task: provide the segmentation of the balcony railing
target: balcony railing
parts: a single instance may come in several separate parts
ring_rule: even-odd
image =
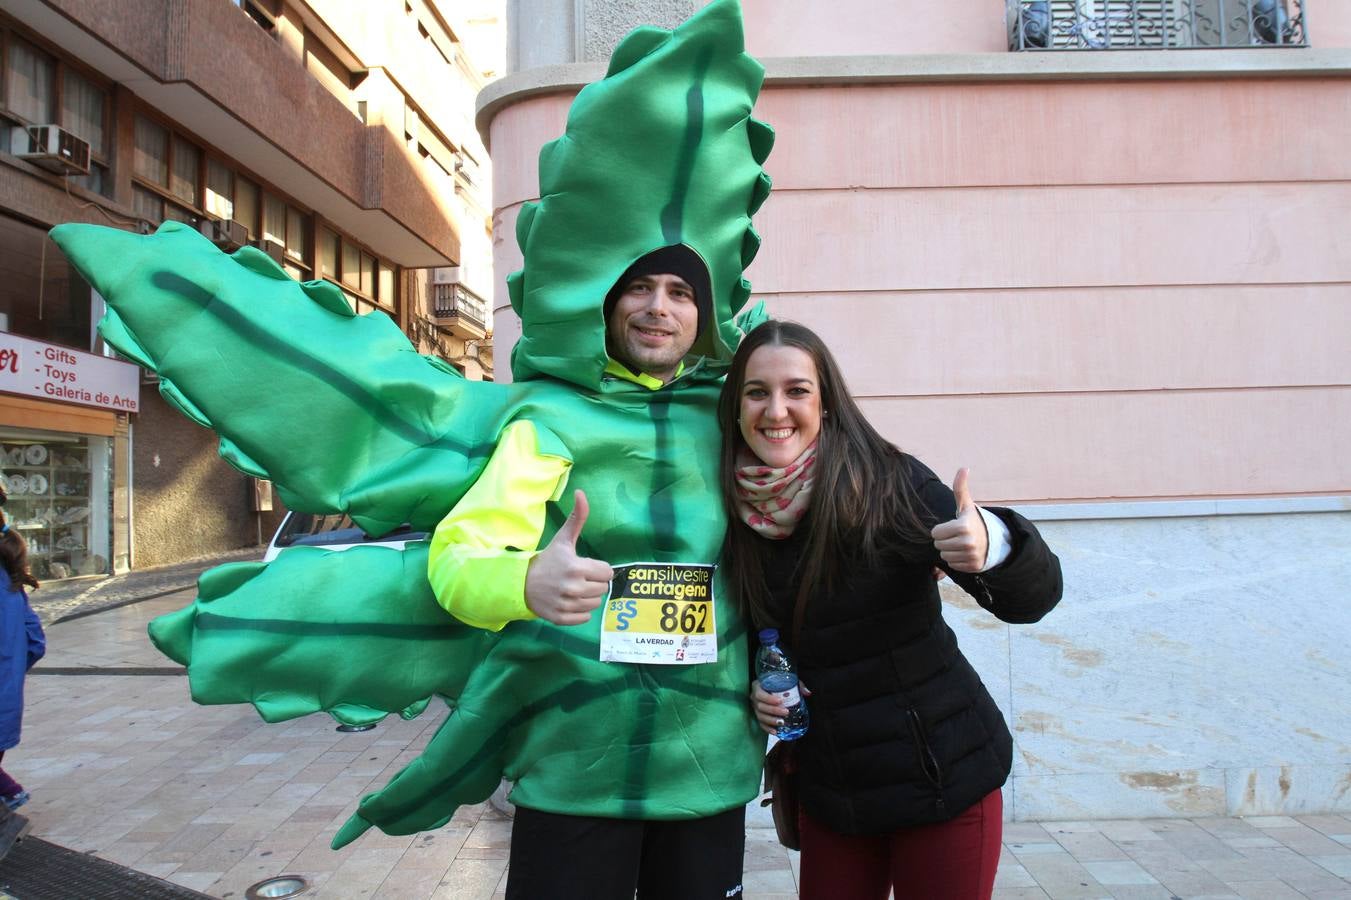
[[[1305,23],[1305,0],[1007,0],[1009,48],[1015,51],[1145,49],[1208,49],[1244,47],[1308,47]]]
[[[463,319],[475,325],[480,330],[487,331],[490,313],[487,302],[462,284],[458,283],[432,284],[433,314],[437,319]]]

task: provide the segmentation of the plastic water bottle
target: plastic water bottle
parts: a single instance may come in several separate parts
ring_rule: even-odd
[[[788,709],[788,713],[775,734],[780,741],[791,741],[800,738],[808,729],[809,717],[806,703],[800,693],[798,676],[792,663],[778,644],[779,632],[775,629],[765,629],[759,632],[760,647],[757,653],[756,662],[757,675],[761,686],[766,692],[778,695]]]

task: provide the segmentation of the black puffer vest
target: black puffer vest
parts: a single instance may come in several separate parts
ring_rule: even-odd
[[[791,538],[774,544],[769,580],[780,630],[809,690],[810,731],[800,740],[801,798],[806,811],[829,828],[843,834],[874,834],[953,818],[1005,783],[1011,767],[1012,740],[1002,714],[957,645],[955,635],[942,619],[939,591],[931,570],[940,560],[933,546],[897,548],[870,569],[846,559],[842,581],[830,594],[810,594],[800,639],[794,644],[790,633],[798,579],[791,577],[806,545],[807,520]],[[948,572],[983,607],[1007,622],[1035,622],[1056,605],[1061,595],[1060,564],[1032,525],[1013,511],[988,507],[1010,528],[1014,551],[1004,563],[978,576]],[[919,461],[903,456],[916,495],[937,523],[955,517],[955,502],[950,489]]]

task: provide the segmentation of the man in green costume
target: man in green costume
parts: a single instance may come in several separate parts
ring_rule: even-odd
[[[540,447],[537,423],[518,421],[509,425],[481,478],[436,529],[429,555],[429,578],[440,603],[466,623],[499,631],[509,622],[542,619],[559,626],[600,626],[594,653],[604,660],[639,660],[648,665],[706,665],[718,661],[716,616],[733,617],[736,611],[699,586],[714,588],[708,548],[686,541],[652,517],[663,514],[651,508],[595,534],[587,528],[589,506],[584,490],[575,490],[573,512],[540,552],[507,549],[539,546],[550,505],[560,499],[572,470],[571,462]],[[726,897],[739,895],[744,843],[744,802],[698,818],[667,820],[660,809],[637,818],[612,818],[611,796],[622,783],[592,797],[562,797],[530,787],[530,774],[512,797],[517,801],[508,886],[508,896],[633,897]],[[683,244],[648,252],[627,269],[611,289],[604,305],[607,361],[603,376],[623,398],[637,392],[657,407],[670,403],[655,395],[684,389],[685,360],[712,308],[708,275],[699,256]],[[652,713],[659,715],[650,739],[674,748],[659,767],[676,773],[686,754],[703,750],[687,743],[680,716],[724,715],[715,705],[706,711],[677,694],[669,703],[663,696],[668,673],[655,669],[645,685]],[[615,570],[606,560],[632,555],[633,534],[655,526],[665,531],[666,552],[649,547],[646,558],[663,564],[623,566],[620,574],[643,571],[652,577],[614,580]],[[563,776],[597,748],[576,747],[565,723],[563,732],[552,737]],[[661,480],[656,468],[670,463],[654,457],[650,473],[630,463],[615,467],[629,476]],[[614,473],[603,462],[587,475],[610,481]],[[714,460],[715,442],[690,450]],[[643,452],[644,435],[619,450]],[[613,615],[593,615],[608,595]],[[702,489],[690,498],[699,503],[717,505]],[[728,658],[738,658],[745,647],[721,648]],[[658,712],[666,704],[675,714],[669,720]],[[595,558],[578,555],[579,543]],[[695,764],[719,765],[716,757]],[[681,493],[679,482],[664,487]],[[696,640],[704,652],[690,650]]]
[[[750,115],[764,72],[745,52],[736,0],[715,0],[674,32],[639,28],[617,47],[605,78],[578,94],[565,134],[540,151],[540,201],[523,206],[515,228],[526,265],[507,279],[512,304],[523,320],[510,385],[467,382],[440,360],[419,356],[386,316],[355,316],[337,287],[321,281],[298,284],[253,247],[227,257],[188,227],[171,222],[145,237],[93,226],[60,226],[52,236],[109,303],[100,333],[124,355],[159,373],[162,396],[221,437],[221,455],[245,472],[272,479],[290,509],[346,514],[373,536],[407,523],[437,534],[402,550],[291,548],[269,564],[234,564],[204,573],[194,605],[151,623],[151,637],[166,654],[187,665],[193,698],[202,703],[250,702],[270,722],[322,711],[351,724],[419,714],[435,694],[453,708],[423,753],[359,807],[332,842],[341,847],[374,825],[393,835],[438,828],[463,804],[481,802],[507,777],[524,821],[546,821],[534,847],[563,841],[552,815],[635,824],[603,864],[577,852],[513,858],[517,896],[606,896],[573,875],[603,868],[617,896],[699,896],[738,888],[693,845],[664,845],[660,823],[720,823],[728,834],[758,790],[763,741],[745,699],[750,668],[746,621],[715,566],[726,524],[718,495],[716,403],[722,376],[748,322],[734,320],[751,295],[742,273],[760,245],[749,218],[768,195],[772,131]],[[708,841],[704,825],[671,828]]]

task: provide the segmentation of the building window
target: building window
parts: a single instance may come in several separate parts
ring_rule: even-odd
[[[1097,50],[1150,48],[1193,49],[1228,47],[1308,46],[1303,13],[1304,0],[1007,0],[1010,50]]]
[[[58,250],[44,229],[0,213],[0,322],[0,330],[31,338],[87,351],[91,345],[91,288]]]
[[[152,119],[139,115],[135,118],[133,140],[133,205],[139,215],[154,225],[167,218],[192,223],[196,220],[199,189],[201,150]]]
[[[397,307],[397,281],[394,267],[358,245],[325,226],[319,225],[317,235],[320,276],[339,285],[355,311],[363,313],[379,308],[393,315]]]
[[[275,33],[276,19],[279,14],[275,0],[230,0],[241,9],[262,28],[269,33]]]
[[[166,184],[168,179],[168,151],[169,141],[168,130],[147,119],[138,116],[135,121],[134,138],[133,173],[140,178],[161,185]]]
[[[196,146],[175,135],[172,146],[172,167],[168,185],[171,193],[193,207],[198,205],[198,181],[200,176],[201,152]]]
[[[212,158],[208,160],[204,210],[218,219],[234,220],[234,172],[219,160]]]
[[[233,209],[234,213],[234,220],[245,225],[251,238],[260,234],[259,219],[259,189],[257,185],[241,177],[236,177]]]
[[[70,176],[73,183],[100,193],[104,192],[109,161],[108,146],[108,91],[64,61],[7,29],[0,22],[0,52],[4,55],[0,72],[0,126],[9,122],[8,137],[0,146],[16,153],[29,152],[29,127],[54,124],[89,143],[91,162],[89,174]]]
[[[52,57],[17,37],[10,35],[6,55],[6,104],[9,111],[31,124],[45,124],[55,122],[55,84],[56,62]]]

